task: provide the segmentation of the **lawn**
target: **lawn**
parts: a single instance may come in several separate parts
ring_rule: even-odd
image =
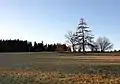
[[[0,56],[0,84],[120,84],[120,56],[112,56],[114,55],[109,56],[105,55],[99,56],[95,56],[95,54],[88,56],[90,55],[86,55],[84,56],[80,54],[75,55],[73,54],[58,53],[48,52],[43,52],[39,53],[1,53]]]

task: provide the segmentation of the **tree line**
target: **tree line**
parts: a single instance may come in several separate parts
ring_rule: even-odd
[[[87,23],[83,20],[85,19],[81,18],[80,23],[79,23],[76,31],[75,32],[69,31],[65,36],[67,40],[67,42],[71,47],[74,53],[75,52],[82,52],[84,53],[89,50],[92,52],[104,52],[108,50],[111,50],[113,47],[113,45],[107,37],[98,37],[98,38],[95,42],[94,37],[94,36],[91,31],[87,25]]]
[[[67,51],[69,50],[70,52],[70,48],[67,46],[65,45],[67,44],[59,44],[61,43],[53,44],[44,44],[43,41],[40,43],[34,42],[33,46],[32,44],[33,43],[26,40],[25,41],[17,39],[16,39],[14,40],[0,40],[0,52],[36,52],[49,51],[47,52],[52,51],[56,51],[60,52]]]
[[[93,35],[91,30],[89,28],[87,24],[84,20],[85,19],[81,18],[80,23],[79,23],[76,31],[75,32],[69,31],[65,36],[67,40],[66,39],[67,44],[59,44],[61,43],[54,44],[56,43],[52,44],[44,44],[43,41],[40,43],[34,42],[33,46],[32,44],[33,43],[26,40],[25,41],[17,39],[13,40],[0,40],[0,52],[35,52],[50,51],[54,51],[63,52],[67,51],[72,52],[70,51],[77,52],[82,52],[84,53],[89,51],[92,52],[104,52],[108,50],[111,50],[113,47],[113,45],[107,37],[98,37],[97,40],[94,40],[94,35]]]

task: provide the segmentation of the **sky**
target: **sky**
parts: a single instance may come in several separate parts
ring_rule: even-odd
[[[88,25],[90,30],[92,30],[92,32],[95,37],[95,39],[100,36],[105,36],[109,38],[110,40],[114,45],[114,49],[120,49],[120,9],[119,11],[120,5],[120,0],[0,0],[0,39],[17,39],[26,40],[34,42],[34,41],[39,42],[44,41],[44,43],[65,43],[66,37],[65,39],[65,34],[69,31],[76,31],[76,29],[80,20],[80,18],[84,18],[84,19]]]

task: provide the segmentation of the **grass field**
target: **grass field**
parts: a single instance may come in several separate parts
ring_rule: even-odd
[[[0,84],[120,84],[120,57],[117,53],[117,56],[112,55],[110,56],[105,54],[105,57],[103,53],[102,57],[97,54],[86,55],[84,56],[80,54],[72,54],[47,52],[43,52],[39,53],[1,53],[0,56]]]

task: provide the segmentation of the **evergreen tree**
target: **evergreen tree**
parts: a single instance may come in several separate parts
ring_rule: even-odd
[[[92,35],[90,30],[87,28],[89,28],[83,18],[81,18],[81,19],[76,32],[76,43],[78,47],[79,45],[79,49],[77,50],[81,51],[82,48],[84,54],[85,51],[86,46],[88,46],[92,45],[93,39],[93,35]]]

